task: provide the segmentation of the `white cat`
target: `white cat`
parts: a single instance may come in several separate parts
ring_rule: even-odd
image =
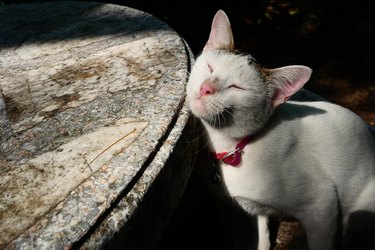
[[[375,217],[375,146],[374,139],[366,123],[350,111],[337,105],[325,102],[291,102],[287,100],[300,89],[309,80],[312,70],[304,66],[290,66],[273,69],[262,68],[250,55],[241,54],[235,51],[232,32],[228,18],[223,11],[218,11],[213,20],[210,36],[201,54],[197,59],[191,73],[187,86],[187,96],[192,113],[201,120],[207,132],[212,150],[220,161],[219,171],[224,184],[230,196],[248,213],[258,215],[292,216],[301,222],[307,235],[309,249],[314,250],[334,249],[337,235],[344,235],[347,231],[352,214],[362,213]],[[258,248],[269,248],[267,242],[263,241]]]

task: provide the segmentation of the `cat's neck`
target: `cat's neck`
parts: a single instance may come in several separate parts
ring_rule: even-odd
[[[229,136],[221,131],[217,129],[213,128],[205,122],[203,120],[203,123],[205,127],[208,134],[209,139],[211,143],[212,149],[210,150],[217,152],[232,151],[241,139],[236,139]]]

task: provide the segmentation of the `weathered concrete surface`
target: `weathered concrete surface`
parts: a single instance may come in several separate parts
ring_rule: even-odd
[[[109,242],[126,224],[141,204],[151,185],[157,178],[169,180],[160,173],[172,173],[170,159],[187,149],[185,142],[178,150],[174,149],[188,120],[188,113],[185,106],[185,86],[190,65],[190,57],[188,49],[181,38],[170,27],[146,13],[120,6],[85,2],[51,2],[4,6],[0,7],[0,113],[0,232],[0,248],[48,249],[84,245],[97,246]],[[176,205],[191,170],[192,157],[181,164],[179,181],[170,186],[158,185],[165,189],[181,186],[165,197],[165,204],[171,203],[163,212],[170,213]]]

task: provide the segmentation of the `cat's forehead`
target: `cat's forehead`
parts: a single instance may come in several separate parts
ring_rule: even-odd
[[[246,54],[235,51],[221,50],[212,50],[214,51],[209,51],[202,53],[199,59],[201,59],[201,63],[222,64],[229,64],[235,66],[239,64],[253,65],[257,64],[256,60],[250,54]]]
[[[194,74],[201,74],[201,76],[206,76],[210,72],[210,76],[211,76],[223,79],[231,78],[232,81],[245,81],[249,82],[249,78],[255,80],[261,75],[260,71],[261,67],[251,55],[247,54],[239,53],[235,53],[231,51],[221,50],[214,50],[202,53],[200,57],[197,58],[195,70]]]

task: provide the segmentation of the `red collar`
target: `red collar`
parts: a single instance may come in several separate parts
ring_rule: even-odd
[[[251,135],[244,138],[236,145],[235,149],[229,152],[226,152],[216,153],[216,159],[232,166],[237,167],[241,162],[241,154],[245,146],[250,142],[253,137],[252,135]]]

